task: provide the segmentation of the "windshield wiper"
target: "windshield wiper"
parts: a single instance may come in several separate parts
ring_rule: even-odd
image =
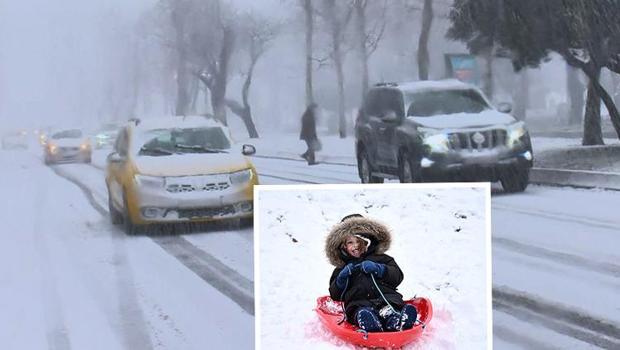
[[[227,153],[229,152],[223,150],[217,149],[212,149],[204,146],[196,145],[175,144],[175,148],[202,151],[208,153]]]
[[[173,151],[167,150],[163,148],[159,147],[154,148],[142,147],[140,150],[140,152],[151,153],[159,155],[171,155],[175,153]]]

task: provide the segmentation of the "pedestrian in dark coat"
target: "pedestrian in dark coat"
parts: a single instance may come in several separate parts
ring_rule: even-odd
[[[394,258],[384,253],[389,249],[391,242],[391,235],[387,227],[380,223],[357,214],[346,216],[339,224],[333,227],[326,240],[325,252],[330,262],[335,268],[331,276],[329,289],[332,300],[343,301],[347,321],[368,332],[393,331],[411,328],[417,318],[417,312],[413,306],[405,304],[401,294],[397,292],[397,287],[403,280],[403,273]]]
[[[302,125],[300,135],[300,140],[304,140],[307,146],[307,150],[300,156],[308,161],[308,165],[313,165],[318,163],[315,160],[315,151],[319,150],[320,143],[317,136],[316,129],[316,110],[317,106],[315,103],[311,103],[305,111],[302,116],[301,123]]]

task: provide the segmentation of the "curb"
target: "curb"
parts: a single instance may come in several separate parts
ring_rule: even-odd
[[[532,168],[530,172],[530,182],[534,184],[562,186],[569,186],[587,188],[599,188],[611,190],[620,190],[620,173],[616,173],[582,170],[574,170],[545,168]]]

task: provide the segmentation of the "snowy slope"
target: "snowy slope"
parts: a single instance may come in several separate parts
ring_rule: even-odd
[[[260,343],[263,349],[279,349],[291,347],[313,349],[352,348],[331,336],[320,324],[313,310],[317,296],[328,294],[328,282],[333,269],[324,255],[324,240],[330,228],[347,214],[357,212],[382,221],[393,229],[393,244],[388,253],[396,258],[406,277],[398,290],[406,297],[425,296],[432,300],[435,311],[434,318],[421,339],[407,349],[483,349],[487,343],[487,312],[491,306],[486,282],[485,227],[485,189],[473,186],[449,189],[439,189],[426,186],[404,188],[385,186],[362,188],[341,185],[338,190],[272,190],[258,192],[258,253],[257,268],[260,272],[259,298],[257,294],[257,318],[260,322]]]

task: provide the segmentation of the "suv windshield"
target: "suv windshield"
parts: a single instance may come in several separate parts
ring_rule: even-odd
[[[54,134],[53,134],[52,138],[55,139],[62,139],[67,138],[72,139],[81,138],[83,133],[79,130],[75,129],[73,130],[67,130],[58,132]]]
[[[140,147],[138,155],[145,156],[161,156],[186,153],[226,153],[225,150],[230,148],[230,142],[223,130],[219,127],[210,127],[206,128],[166,129],[150,130],[141,135],[139,143]]]
[[[478,113],[489,108],[488,104],[480,94],[474,90],[451,90],[429,91],[419,92],[406,94],[406,99],[408,102],[407,116],[412,116],[425,117],[444,114],[467,113]]]

